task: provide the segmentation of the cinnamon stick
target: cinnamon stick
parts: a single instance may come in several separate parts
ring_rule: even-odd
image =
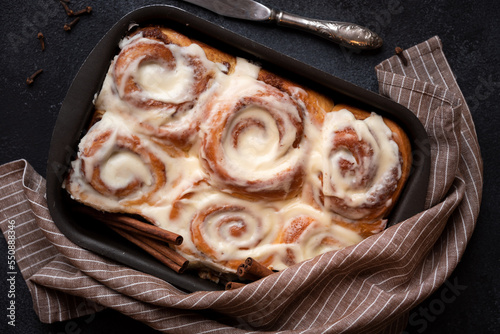
[[[159,236],[151,234],[148,233],[135,228],[131,226],[116,222],[112,220],[110,220],[105,222],[105,224],[111,227],[119,228],[120,229],[126,232],[132,233],[132,234],[136,235],[140,235],[149,238],[165,242],[167,242],[165,239]]]
[[[144,250],[154,257],[162,263],[173,270],[178,273],[181,273],[187,268],[188,262],[185,258],[182,264],[177,263],[178,261],[172,259],[166,256],[163,248],[168,248],[165,246],[159,249],[156,247],[150,245],[150,240],[145,240],[139,237],[134,236],[127,232],[122,230],[119,228],[111,227],[115,232]],[[181,256],[177,254],[179,257]]]
[[[121,223],[135,229],[143,232],[149,235],[157,237],[171,244],[176,245],[180,245],[183,241],[183,237],[180,235],[170,231],[164,229],[141,221],[124,215],[109,215],[110,219],[115,222]]]
[[[229,281],[225,286],[225,290],[231,290],[239,288],[244,286],[247,284],[237,282]]]
[[[237,275],[240,279],[245,280],[247,280],[254,281],[259,279],[262,278],[251,274],[247,272],[247,268],[248,266],[244,263],[242,263],[237,269]]]
[[[274,272],[257,261],[250,257],[245,260],[245,262],[240,265],[237,270],[237,274],[240,279],[249,280],[257,280],[264,277],[268,276],[274,273]]]
[[[182,236],[178,234],[139,220],[134,218],[119,214],[104,213],[84,207],[79,209],[79,210],[106,224],[121,228],[127,231],[149,237],[169,243],[169,244],[178,245],[182,244],[183,240]]]
[[[188,260],[187,260],[177,252],[160,241],[148,239],[147,237],[141,236],[135,236],[136,238],[145,243],[146,243],[158,251],[162,254],[170,259],[175,263],[182,267],[186,267],[188,264]]]
[[[254,275],[261,277],[265,277],[270,275],[274,273],[273,271],[260,263],[254,259],[250,257],[245,260],[245,264],[247,267],[247,272]]]

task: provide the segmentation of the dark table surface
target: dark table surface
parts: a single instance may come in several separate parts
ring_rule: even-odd
[[[476,229],[461,261],[447,282],[460,287],[455,298],[443,300],[444,286],[412,311],[407,329],[408,333],[500,333],[500,254],[498,244],[500,237],[498,222],[500,181],[496,167],[500,162],[498,145],[500,74],[498,65],[500,61],[500,3],[496,0],[476,1],[458,0],[420,0],[416,1],[382,0],[378,1],[312,0],[307,1],[265,0],[260,2],[276,8],[314,18],[355,22],[367,26],[382,36],[386,44],[376,52],[351,52],[320,38],[300,32],[258,23],[240,21],[222,17],[182,1],[164,0],[162,4],[174,5],[324,71],[373,91],[379,91],[373,67],[394,54],[394,47],[408,48],[435,35],[441,38],[447,58],[472,112],[484,160],[484,186],[482,207]],[[23,157],[40,173],[45,176],[51,134],[62,102],[73,78],[91,50],[112,25],[125,14],[151,2],[143,0],[127,1],[111,1],[71,0],[71,8],[79,9],[89,5],[93,7],[93,13],[82,18],[71,32],[65,32],[62,27],[69,19],[57,0],[8,1],[2,2],[1,37],[1,73],[0,84],[3,101],[0,105],[0,165]],[[31,298],[24,282],[18,279],[16,295],[16,328],[9,327],[6,318],[0,311],[0,333],[8,327],[8,333],[152,333],[152,329],[112,310],[104,310],[97,315],[49,325],[40,323],[33,310]],[[40,67],[44,71],[29,88],[25,82],[26,78]],[[1,288],[0,293],[0,310],[7,308],[7,289]],[[46,37],[46,50],[42,53],[36,35],[41,31]],[[0,278],[4,288],[7,262],[0,260]],[[0,254],[7,254],[6,241],[0,237]]]

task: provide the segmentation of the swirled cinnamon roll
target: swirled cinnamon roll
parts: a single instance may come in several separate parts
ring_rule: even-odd
[[[230,80],[231,87],[227,88],[209,104],[210,116],[203,130],[201,149],[201,157],[214,185],[223,191],[247,198],[281,199],[290,198],[299,192],[304,173],[303,164],[306,145],[303,140],[304,124],[304,108],[286,93],[248,75],[235,73],[237,80]]]
[[[106,94],[101,94],[97,100],[96,106],[101,109],[108,110],[120,110],[130,115],[139,126],[140,131],[168,141],[178,147],[185,147],[189,146],[197,132],[202,115],[199,107],[210,88],[216,75],[229,70],[231,57],[213,58],[217,60],[228,59],[223,63],[217,64],[207,58],[208,48],[202,48],[200,44],[170,30],[150,27],[141,30],[121,42],[121,50],[110,69],[108,81],[104,83],[103,91],[111,91]]]
[[[156,195],[167,183],[167,172],[170,166],[165,165],[172,159],[145,138],[131,132],[123,121],[111,113],[106,113],[101,120],[93,126],[79,144],[79,151],[78,158],[73,162],[71,171],[65,183],[66,188],[74,198],[101,210],[137,213],[138,207],[145,204],[152,205],[158,200]]]
[[[216,191],[205,182],[201,182],[180,196],[173,204],[169,219],[169,228],[174,230],[178,228],[177,233],[184,235],[184,243],[176,248],[194,264],[203,262],[210,267],[225,272],[235,272],[239,264],[247,258],[251,256],[262,261],[265,265],[271,265],[274,252],[271,245],[277,237],[277,231],[279,223],[275,208],[271,205],[247,201]]]
[[[330,251],[341,249],[355,244],[362,240],[361,236],[350,229],[337,224],[328,213],[323,212],[301,202],[297,202],[282,209],[283,219],[282,228],[280,232],[279,243],[286,248],[286,252],[282,261],[288,266]]]
[[[388,125],[394,125],[377,114],[370,114],[355,108],[343,105],[337,105],[333,112],[326,114],[322,132],[323,154],[322,190],[325,207],[343,217],[353,220],[372,221],[377,220],[384,216],[393,205],[402,187],[402,183],[406,180],[410,167],[408,155],[410,151],[408,142],[400,134],[396,128],[391,129]]]

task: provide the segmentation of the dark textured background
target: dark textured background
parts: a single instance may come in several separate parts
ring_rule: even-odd
[[[427,0],[408,1],[390,0],[369,1],[323,0],[298,1],[282,0],[261,0],[262,3],[290,12],[321,19],[350,21],[365,25],[380,34],[386,43],[376,52],[350,52],[322,39],[304,33],[252,22],[244,22],[222,17],[181,1],[166,0],[161,2],[179,7],[308,64],[370,90],[378,91],[374,66],[393,55],[396,45],[406,49],[437,34],[442,40],[445,53],[471,110],[475,122],[484,161],[484,197],[478,224],[462,260],[444,287],[412,311],[407,333],[498,333],[500,329],[500,295],[499,288],[500,264],[498,216],[500,212],[498,190],[500,186],[497,169],[499,162],[498,146],[500,74],[498,64],[500,60],[500,3],[496,0],[477,1]],[[0,104],[0,164],[24,157],[40,174],[45,175],[51,134],[62,102],[74,76],[94,46],[112,25],[122,16],[132,10],[154,2],[144,1],[108,1],[72,0],[71,5],[75,10],[90,5],[95,9],[91,15],[83,17],[71,33],[63,31],[62,26],[68,20],[58,0],[26,0],[10,1],[2,0],[0,48],[0,85],[2,100]],[[111,310],[102,311],[96,315],[50,325],[40,323],[33,310],[31,298],[24,282],[18,274],[16,291],[17,319],[15,328],[6,325],[7,290],[5,282],[7,250],[4,238],[0,240],[0,333],[154,333],[150,328]],[[30,88],[25,84],[26,77],[39,68],[45,71]],[[40,30],[46,35],[46,50],[42,53],[36,35]]]

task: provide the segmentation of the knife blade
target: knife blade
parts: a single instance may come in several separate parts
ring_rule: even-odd
[[[183,0],[199,6],[224,16],[247,20],[265,22],[274,22],[279,25],[293,28],[309,32],[327,39],[345,47],[359,49],[375,49],[381,47],[383,43],[382,39],[374,32],[362,26],[353,23],[323,20],[312,19],[270,8],[262,4],[252,0]]]

